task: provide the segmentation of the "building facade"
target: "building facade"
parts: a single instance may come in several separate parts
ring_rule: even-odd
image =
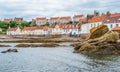
[[[110,30],[111,30],[115,27],[119,27],[120,25],[120,16],[113,16],[106,18],[103,22],[103,24],[107,25],[109,29]]]
[[[19,22],[23,22],[23,18],[16,18],[15,16],[14,21]]]
[[[81,15],[74,15],[73,20],[74,23],[78,23],[83,17],[82,13]]]
[[[4,18],[4,22],[11,22],[12,20],[12,18]]]
[[[46,24],[48,22],[46,18],[47,17],[37,17],[36,20],[36,25],[38,25],[38,26]]]
[[[57,17],[51,17],[49,21],[49,22],[51,25],[54,24],[59,24],[60,21],[58,20],[61,18]]]
[[[21,30],[18,26],[17,28],[8,28],[7,33],[7,35],[20,35],[21,34]]]
[[[62,16],[64,17],[60,17],[60,23],[62,24],[66,24],[70,22],[71,21],[72,21],[71,17],[69,16]]]

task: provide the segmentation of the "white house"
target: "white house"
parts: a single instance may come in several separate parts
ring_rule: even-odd
[[[24,27],[22,30],[22,35],[34,35],[34,30],[38,27],[35,26],[33,27]]]
[[[51,17],[49,22],[51,23],[49,24],[57,24],[61,21],[58,20],[61,18],[57,17]]]
[[[64,34],[64,29],[63,31],[64,24],[55,24],[57,25],[52,25],[51,32],[52,35],[63,34]]]
[[[109,30],[111,30],[115,27],[116,27],[120,26],[120,16],[111,16],[113,17],[109,17],[104,20],[103,23],[104,24],[108,26]]]
[[[52,33],[53,35],[60,34],[68,34],[75,35],[79,34],[79,31],[77,23],[76,25],[68,24],[55,24],[57,25],[53,25],[52,28]]]
[[[45,27],[40,26],[42,27],[38,26],[40,27],[36,26],[31,26],[33,27],[24,27],[22,31],[22,34],[25,35],[47,35],[48,33],[48,26],[43,26]]]
[[[90,33],[90,29],[94,27],[96,27],[101,24],[103,24],[103,20],[107,17],[104,15],[100,15],[102,16],[96,16],[92,18],[89,22],[90,23],[83,24],[81,25],[81,29],[80,34],[85,34]]]
[[[83,15],[81,14],[79,15],[74,15],[73,20],[74,23],[76,23],[80,21],[83,17]]]
[[[72,21],[71,17],[69,16],[62,16],[64,17],[60,17],[60,23],[62,24],[66,24],[70,22],[71,21]]]
[[[7,33],[7,35],[20,35],[21,34],[21,30],[18,26],[17,28],[8,28]]]
[[[46,17],[37,17],[36,19],[36,23],[38,26],[43,25],[47,23],[47,21]]]
[[[68,25],[64,25],[63,30],[64,28],[64,34],[68,34],[75,35],[79,34],[79,31],[77,23],[76,25],[66,24]]]

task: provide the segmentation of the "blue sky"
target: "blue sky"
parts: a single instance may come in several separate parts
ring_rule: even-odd
[[[117,12],[118,14],[120,11],[120,0],[0,0],[0,20],[4,20],[2,19],[6,18],[23,17],[25,21],[26,20],[31,20],[33,18],[39,17],[43,17],[60,16],[66,16],[68,15],[73,16],[75,14],[89,14],[93,13],[94,10],[99,10],[97,11],[104,12],[109,11],[113,13]]]

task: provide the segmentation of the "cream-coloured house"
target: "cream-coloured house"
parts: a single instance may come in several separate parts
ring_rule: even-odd
[[[106,17],[106,15],[102,15],[100,16],[96,16],[92,18],[89,22],[90,23],[86,23],[81,25],[81,29],[80,34],[86,34],[90,33],[90,29],[94,27],[96,27],[101,24],[102,24],[103,21]]]
[[[34,35],[34,29],[37,27],[24,27],[22,31],[22,35]]]
[[[42,27],[38,26],[40,27],[36,26],[32,26],[34,27],[24,27],[22,31],[22,34],[25,35],[47,35],[48,33],[48,26],[43,26],[45,27],[40,26]]]
[[[63,30],[64,24],[56,24],[58,25],[53,25],[51,29],[53,29],[51,31],[53,32],[50,34],[55,35],[60,34],[64,34],[64,28]]]
[[[45,17],[37,17],[36,19],[36,23],[38,26],[43,25],[47,23],[47,18]]]
[[[7,35],[20,35],[21,33],[21,29],[18,27],[14,28],[8,28],[7,33]]]

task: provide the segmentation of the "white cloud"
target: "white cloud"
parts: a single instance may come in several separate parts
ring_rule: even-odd
[[[120,1],[118,0],[103,0],[105,1],[101,0],[0,0],[0,10],[1,8],[0,14],[0,18],[5,18],[10,17],[14,18],[15,17],[24,17],[26,19],[32,19],[33,17],[44,16],[50,17],[51,16],[63,16],[70,15],[72,16],[73,14],[84,13],[82,14],[92,13],[94,9],[95,10],[98,10],[102,12],[104,12],[110,10],[112,12],[120,12],[120,8],[119,10],[120,5]]]

